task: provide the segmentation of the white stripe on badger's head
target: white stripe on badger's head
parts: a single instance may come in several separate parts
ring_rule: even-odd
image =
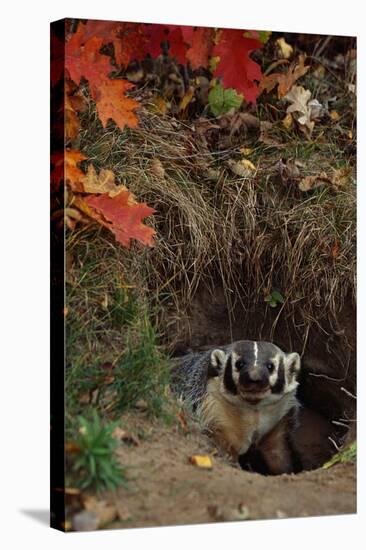
[[[258,345],[256,341],[253,342],[254,348],[254,366],[256,366],[258,361]]]

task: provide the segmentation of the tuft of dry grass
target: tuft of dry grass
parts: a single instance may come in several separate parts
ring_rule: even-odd
[[[343,189],[337,192],[328,187],[320,188],[308,194],[300,192],[295,180],[284,181],[278,170],[278,163],[282,158],[301,160],[301,177],[322,172],[330,173],[337,167],[349,167],[352,175],[353,165],[334,142],[318,139],[310,142],[277,124],[274,128],[283,144],[276,147],[260,143],[257,136],[242,135],[242,142],[225,149],[209,147],[193,123],[150,112],[148,106],[140,112],[140,123],[137,129],[121,132],[112,125],[103,131],[92,107],[85,115],[83,132],[80,141],[80,148],[96,166],[112,169],[119,180],[127,185],[140,201],[146,201],[158,211],[148,222],[157,230],[157,245],[152,249],[139,249],[134,261],[142,286],[160,310],[160,325],[165,330],[178,319],[187,318],[192,298],[202,285],[214,292],[217,285],[223,288],[229,312],[239,305],[246,313],[262,303],[272,288],[279,288],[285,299],[278,316],[283,315],[292,320],[294,327],[305,335],[311,325],[321,326],[324,321],[337,322],[337,316],[346,302],[355,300],[356,242],[356,199],[355,186],[351,176]],[[242,158],[238,145],[252,147],[252,157],[257,170],[249,177],[239,177],[229,170],[226,160]],[[154,170],[154,159],[159,159],[163,172]],[[170,345],[174,345],[170,334]]]

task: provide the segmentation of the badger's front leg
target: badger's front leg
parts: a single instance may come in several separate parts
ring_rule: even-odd
[[[294,469],[293,466],[291,450],[288,443],[288,434],[287,419],[281,421],[271,432],[264,437],[258,446],[258,449],[263,459],[267,466],[269,474],[276,475],[287,473],[293,473]]]
[[[286,414],[275,427],[258,442],[255,449],[255,457],[251,459],[257,461],[257,467],[261,473],[276,475],[287,473],[296,473],[301,469],[297,456],[296,458],[290,444],[290,439],[291,433],[296,422],[297,410],[295,409]]]

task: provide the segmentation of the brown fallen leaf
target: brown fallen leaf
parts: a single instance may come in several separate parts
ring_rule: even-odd
[[[107,193],[111,197],[113,197],[120,193],[123,189],[126,190],[126,187],[122,185],[115,185],[115,175],[111,170],[101,169],[98,175],[94,167],[91,163],[88,167],[86,175],[82,178],[82,182],[84,189],[86,193],[98,194]]]
[[[290,103],[292,104],[287,107],[287,113],[292,113],[294,118],[298,123],[301,131],[303,131],[308,138],[310,137],[314,127],[315,122],[311,120],[311,108],[308,104],[312,93],[300,86],[293,86],[289,93],[283,98]]]
[[[339,258],[338,257],[340,253],[340,244],[339,240],[336,240],[333,245],[331,249],[331,254],[333,259]]]
[[[281,158],[275,165],[276,172],[277,170],[280,175],[281,179],[286,183],[289,181],[297,181],[300,177],[300,169],[303,168],[303,163],[296,159],[289,159],[285,160]]]
[[[103,526],[113,521],[117,516],[117,509],[115,503],[110,501],[104,500],[99,500],[94,496],[84,495],[82,501],[83,499],[83,505],[86,511],[90,513],[94,514],[97,519],[98,527]]]
[[[132,517],[130,512],[126,504],[118,500],[117,502],[116,500],[116,505],[118,518],[122,521],[126,521],[130,519]]]
[[[306,74],[310,67],[310,65],[306,66],[304,64],[306,57],[302,53],[297,60],[293,61],[285,73],[276,73],[266,74],[263,78],[260,84],[260,89],[263,91],[269,92],[275,88],[278,85],[277,93],[279,98],[284,97],[291,89],[296,81],[302,76]]]
[[[190,463],[199,467],[200,468],[208,469],[212,469],[213,465],[211,459],[208,455],[194,455],[190,457],[189,458]]]
[[[231,171],[236,175],[247,178],[251,178],[256,170],[256,168],[252,162],[246,159],[241,159],[243,160],[236,161],[232,159],[228,159],[227,163]]]
[[[323,172],[317,175],[312,175],[304,177],[300,182],[298,186],[301,191],[306,192],[328,184],[332,184],[332,181],[326,173]]]
[[[80,452],[81,449],[79,445],[76,443],[72,441],[66,441],[65,446],[65,451],[68,453],[76,453]],[[65,488],[65,492],[70,491],[78,490],[79,489],[69,488]]]
[[[348,185],[350,184],[350,177],[352,173],[352,168],[350,167],[345,167],[338,169],[334,169],[332,175],[332,184],[336,191],[339,191],[344,188]]]
[[[112,437],[117,440],[120,441],[125,441],[123,442],[134,444],[132,445],[138,446],[140,443],[139,439],[133,434],[127,430],[123,429],[118,426],[117,426],[112,433]]]
[[[159,158],[154,158],[151,163],[151,171],[159,178],[163,179],[165,175],[165,170]]]
[[[266,145],[274,146],[278,146],[282,144],[278,141],[275,137],[274,139],[271,135],[270,136],[271,130],[274,126],[274,124],[268,121],[261,121],[260,124],[260,134],[258,140]]]

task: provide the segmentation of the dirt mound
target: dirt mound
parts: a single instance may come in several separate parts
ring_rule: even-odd
[[[244,471],[215,452],[209,441],[194,430],[184,436],[179,428],[166,428],[145,424],[149,435],[137,446],[121,445],[118,455],[123,465],[128,467],[131,489],[120,488],[116,495],[106,494],[107,498],[117,501],[127,509],[130,517],[124,522],[116,521],[107,528],[136,527],[203,523],[246,519],[279,518],[356,513],[356,468],[354,464],[341,464],[328,469],[320,469],[295,475],[265,476]],[[208,453],[214,458],[212,471],[199,468],[189,463],[190,455]]]

